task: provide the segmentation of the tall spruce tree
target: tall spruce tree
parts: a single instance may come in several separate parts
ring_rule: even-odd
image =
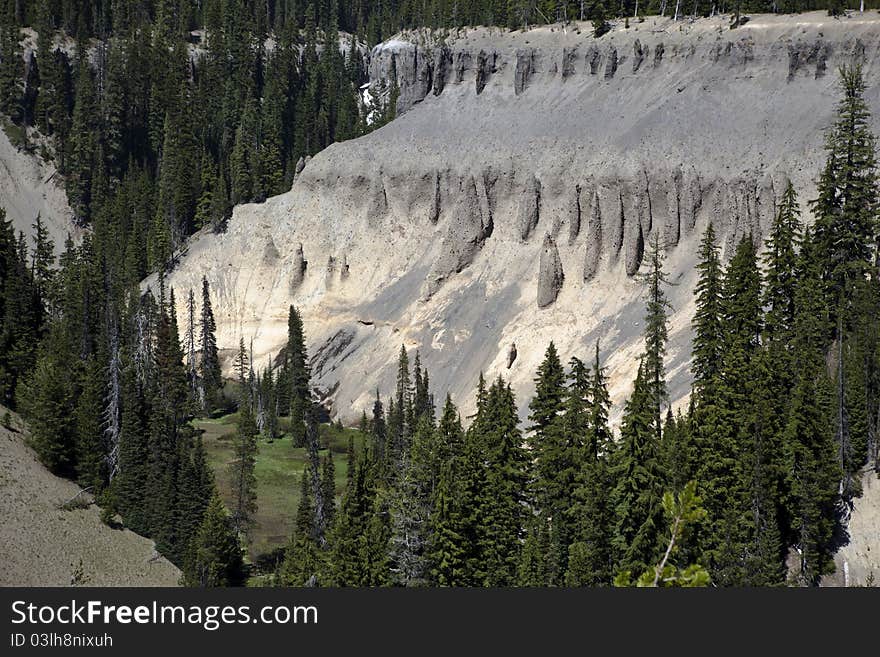
[[[254,472],[256,457],[258,451],[257,440],[258,431],[247,394],[243,393],[240,399],[238,424],[233,446],[234,458],[230,465],[230,474],[232,482],[233,504],[231,511],[231,520],[233,528],[242,536],[248,537],[255,520],[255,515],[257,510],[256,479]]]
[[[199,361],[200,395],[203,412],[209,413],[216,409],[221,402],[222,381],[216,337],[216,325],[211,302],[209,284],[206,277],[202,278],[202,302],[199,325],[199,345],[200,357]]]
[[[663,268],[664,256],[657,232],[650,244],[648,255],[649,270],[642,278],[648,289],[646,295],[645,340],[645,353],[644,360],[645,380],[649,393],[649,397],[652,407],[654,432],[658,441],[662,432],[662,407],[668,400],[664,361],[668,338],[667,313],[671,308],[663,288],[670,283]]]
[[[660,538],[665,528],[662,505],[664,474],[662,467],[659,442],[654,425],[655,402],[643,359],[639,366],[632,393],[625,406],[621,429],[621,437],[612,466],[615,485],[611,493],[611,499],[614,511],[614,520],[611,540],[617,571],[641,572],[657,560]]]
[[[279,572],[279,583],[285,586],[314,586],[320,583],[319,575],[322,568],[320,550],[315,540],[314,513],[310,485],[311,476],[308,471],[304,470],[301,476],[301,487],[300,496],[295,518],[294,530],[285,552],[285,557]]]
[[[587,430],[578,471],[575,478],[572,505],[568,512],[573,529],[572,541],[568,549],[567,566],[565,581],[568,586],[582,586],[607,585],[612,581],[613,553],[611,540],[613,534],[614,512],[609,493],[615,486],[611,465],[614,461],[615,445],[608,421],[611,402],[607,387],[607,375],[600,362],[599,345],[597,341],[593,364],[589,375],[588,410]]]
[[[714,392],[717,382],[722,350],[722,318],[721,314],[722,292],[722,271],[718,247],[713,225],[711,222],[707,227],[700,244],[697,267],[699,278],[694,291],[696,306],[693,322],[692,370],[694,393],[698,402],[714,400]]]
[[[305,445],[305,414],[308,406],[311,401],[311,395],[309,386],[310,374],[302,320],[299,312],[292,304],[289,309],[288,324],[287,357],[291,383],[290,406],[290,420],[291,432],[294,446],[300,447]]]
[[[244,569],[241,548],[229,517],[216,490],[204,514],[204,518],[193,540],[190,560],[184,570],[184,581],[188,586],[215,587],[242,585],[244,579]]]

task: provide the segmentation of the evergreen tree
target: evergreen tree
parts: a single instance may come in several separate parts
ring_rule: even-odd
[[[314,515],[309,483],[310,479],[310,473],[304,470],[301,477],[301,490],[299,504],[297,509],[293,534],[285,552],[285,557],[279,573],[280,584],[287,586],[316,586],[319,582],[318,576],[321,569],[321,559],[320,550],[315,540]]]
[[[43,464],[56,474],[72,475],[76,464],[76,429],[74,419],[75,404],[73,382],[69,376],[71,355],[60,327],[55,327],[41,347],[39,356],[34,370],[22,384],[15,396],[21,401],[23,414],[30,426],[34,448]]]
[[[384,411],[378,389],[373,407],[371,427],[372,431],[372,443],[371,448],[374,459],[380,472],[384,471],[386,465],[387,451],[387,430]]]
[[[847,311],[843,304],[845,299],[851,299],[852,285],[863,280],[870,266],[872,257],[871,248],[875,238],[875,227],[878,198],[875,147],[875,137],[869,127],[870,113],[864,99],[865,85],[861,64],[841,67],[840,78],[843,95],[837,110],[838,118],[826,136],[827,161],[817,185],[818,198],[810,202],[816,218],[814,237],[819,246],[819,264],[828,295],[827,303],[834,309],[834,317]]]
[[[234,444],[234,459],[230,466],[230,471],[234,501],[231,516],[232,527],[241,535],[248,536],[255,520],[255,515],[257,510],[256,479],[254,472],[257,452],[257,438],[258,432],[251,408],[246,396],[242,395],[239,406],[239,419]]]
[[[658,442],[653,423],[654,403],[643,360],[640,364],[633,391],[625,406],[621,430],[621,439],[612,465],[615,484],[611,496],[615,516],[611,541],[618,570],[641,572],[657,559],[659,550],[659,538],[663,531],[663,513],[662,504],[664,474],[662,470]]]
[[[322,464],[322,475],[321,484],[323,492],[325,523],[327,528],[332,528],[335,519],[336,511],[336,493],[335,468],[332,450],[328,448],[327,453],[324,458]]]
[[[216,490],[204,514],[204,518],[194,539],[191,551],[192,557],[184,571],[184,580],[187,586],[216,587],[242,585],[244,578],[244,569],[241,551],[235,531]]]
[[[430,570],[430,582],[438,586],[457,586],[465,583],[465,552],[464,539],[457,501],[454,496],[453,487],[454,477],[452,463],[447,461],[443,466],[435,493],[433,511],[430,517],[429,542],[426,555]]]
[[[310,374],[302,320],[299,312],[292,304],[289,309],[288,324],[287,359],[291,382],[290,408],[291,430],[294,446],[299,447],[305,445],[305,413],[311,401],[311,395],[309,385]]]
[[[692,351],[693,357],[691,368],[695,395],[699,403],[705,399],[708,404],[713,400],[721,360],[722,340],[722,318],[721,314],[722,292],[721,288],[722,274],[718,248],[713,226],[710,222],[701,240],[698,265],[699,279],[695,288],[696,308],[693,323],[694,338]]]
[[[19,122],[24,118],[23,95],[22,81],[23,71],[19,29],[11,16],[5,16],[0,23],[0,100],[0,112],[10,117],[13,122]],[[4,8],[3,13],[9,11]]]
[[[128,366],[123,373],[123,399],[122,418],[119,449],[119,471],[113,482],[114,499],[126,525],[136,532],[143,534],[147,533],[149,525],[146,496],[148,469],[147,465],[148,453],[145,425],[146,406],[136,380],[136,375],[133,367]]]
[[[648,256],[650,270],[642,277],[648,288],[646,306],[645,331],[645,354],[644,359],[645,379],[652,408],[654,433],[658,441],[661,435],[662,405],[668,401],[664,362],[668,337],[667,320],[667,312],[671,307],[668,302],[662,286],[670,284],[663,269],[664,258],[659,239],[658,233],[650,245]]]
[[[86,361],[82,372],[81,389],[75,410],[77,479],[81,486],[88,488],[95,494],[99,493],[103,487],[106,479],[104,444],[103,446],[102,408],[105,386],[103,370],[98,364],[95,356],[90,356]]]
[[[475,576],[478,582],[485,586],[505,586],[515,582],[526,509],[526,487],[528,471],[528,459],[519,429],[515,400],[510,387],[499,377],[488,390],[482,410],[478,408],[478,417],[475,421],[475,436],[484,450],[486,465],[475,505],[477,545],[479,562]]]
[[[222,391],[222,381],[216,337],[216,325],[213,313],[209,286],[207,278],[203,276],[202,285],[202,302],[199,326],[199,346],[200,356],[199,365],[200,395],[203,412],[209,413],[218,407]]]
[[[576,474],[572,504],[568,512],[573,529],[572,542],[568,547],[566,581],[569,586],[601,585],[610,583],[612,576],[613,555],[611,543],[614,515],[609,493],[615,486],[611,466],[614,461],[615,444],[608,423],[608,416],[611,403],[607,388],[607,376],[599,358],[599,346],[597,341],[594,361],[589,378],[589,417],[580,468]]]

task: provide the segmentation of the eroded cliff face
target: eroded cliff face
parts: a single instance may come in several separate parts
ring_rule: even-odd
[[[688,23],[652,18],[594,40],[588,25],[565,33],[545,28],[511,34],[477,28],[433,44],[406,36],[373,49],[369,71],[377,84],[394,69],[400,91],[399,119],[364,138],[333,145],[306,163],[289,192],[260,204],[237,207],[226,234],[197,236],[168,281],[177,289],[196,288],[203,273],[212,281],[219,345],[231,355],[241,335],[252,342],[260,366],[285,343],[287,307],[293,302],[303,310],[316,384],[326,392],[335,414],[353,421],[379,390],[391,390],[400,344],[420,352],[438,401],[448,392],[469,413],[479,371],[511,380],[523,411],[533,390],[532,376],[550,339],[564,357],[588,357],[596,340],[610,372],[612,399],[619,405],[628,391],[641,348],[642,289],[637,277],[647,245],[656,238],[664,247],[673,282],[668,373],[673,400],[686,396],[696,253],[700,233],[713,221],[727,253],[743,235],[765,235],[786,182],[791,178],[805,207],[823,160],[823,130],[832,122],[838,95],[836,68],[854,59],[863,61],[875,123],[880,116],[880,17],[864,15],[838,20],[819,13],[794,16],[755,16],[744,26],[730,31],[724,16]],[[508,370],[508,355],[515,342],[518,355]]]
[[[73,223],[73,214],[68,205],[64,189],[54,168],[35,155],[28,153],[13,146],[4,132],[0,129],[0,207],[5,211],[7,219],[12,221],[16,234],[23,233],[30,238],[33,232],[32,226],[38,213],[54,244],[56,256],[63,252],[66,239],[68,235],[78,242],[83,232]]]

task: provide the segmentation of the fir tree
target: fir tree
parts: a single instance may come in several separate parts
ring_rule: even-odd
[[[693,355],[691,370],[693,374],[695,395],[698,401],[714,399],[714,389],[717,384],[718,372],[721,360],[722,338],[722,318],[721,314],[722,292],[721,288],[722,278],[720,259],[713,226],[710,222],[701,241],[697,269],[699,273],[699,279],[694,291],[696,299],[696,309],[693,321],[694,338],[692,351]]]
[[[60,327],[55,326],[43,345],[34,370],[23,383],[16,396],[22,403],[22,411],[30,426],[34,447],[42,463],[56,474],[72,475],[76,464],[76,429],[74,419],[75,404],[73,383],[69,375],[71,355]]]
[[[449,461],[443,465],[434,497],[433,511],[430,517],[429,542],[426,553],[431,583],[440,586],[457,586],[465,583],[465,555],[466,551],[457,501],[454,496],[453,487],[454,478],[453,466]]]
[[[285,552],[285,557],[279,573],[280,584],[287,586],[316,586],[319,582],[319,573],[321,569],[321,557],[319,548],[315,540],[314,516],[309,483],[311,474],[304,470],[301,476],[301,489],[299,503],[297,509],[293,534]]]
[[[611,497],[615,516],[612,537],[612,545],[618,570],[641,572],[657,559],[659,548],[659,538],[663,530],[662,500],[664,475],[662,471],[658,442],[653,424],[654,403],[643,360],[640,365],[632,394],[625,405],[620,443],[615,453],[613,475],[616,482]]]
[[[519,429],[514,396],[508,385],[499,377],[488,391],[482,413],[484,417],[475,422],[478,439],[485,450],[486,468],[475,507],[477,522],[476,528],[478,553],[480,562],[475,573],[478,582],[486,586],[505,586],[515,582],[519,560],[519,551],[525,517],[525,495],[528,466],[528,459]]]
[[[826,140],[827,161],[817,185],[818,198],[810,202],[816,218],[814,237],[819,246],[820,269],[829,296],[827,303],[834,308],[834,316],[847,311],[843,304],[852,292],[851,286],[865,277],[871,263],[878,199],[875,147],[875,137],[869,127],[870,113],[864,99],[865,85],[861,65],[843,66],[839,72],[843,96],[838,106],[838,118],[828,133]]]
[[[311,395],[309,385],[310,374],[302,320],[300,314],[292,304],[289,309],[288,326],[287,356],[291,382],[290,408],[291,430],[294,446],[303,446],[305,438],[305,412],[311,400]]]
[[[611,403],[607,388],[607,377],[599,358],[599,346],[597,341],[594,361],[589,378],[589,416],[587,434],[579,469],[576,474],[571,508],[567,511],[573,528],[572,541],[568,548],[566,579],[566,584],[572,586],[599,585],[611,582],[613,557],[611,541],[614,518],[614,512],[608,492],[615,487],[611,466],[614,460],[614,441],[608,423],[608,415]]]
[[[101,422],[103,398],[105,385],[102,369],[98,364],[95,356],[90,356],[85,363],[82,374],[81,390],[75,410],[77,479],[81,486],[88,488],[94,493],[100,492],[106,480],[105,459]]]
[[[322,464],[322,473],[321,484],[323,492],[325,523],[327,528],[332,528],[335,519],[336,511],[336,491],[335,468],[332,450],[328,448],[327,453],[324,458]]]
[[[239,406],[239,419],[234,444],[234,459],[230,466],[233,495],[233,506],[231,516],[232,525],[239,534],[248,536],[255,520],[255,515],[257,510],[256,479],[254,472],[257,452],[257,427],[247,398],[243,394]]]
[[[219,405],[222,388],[222,379],[215,333],[216,325],[213,313],[209,286],[207,278],[203,276],[202,285],[202,302],[199,326],[199,347],[200,355],[199,364],[200,394],[203,412],[209,413]]]
[[[216,490],[204,514],[204,518],[194,539],[191,551],[192,557],[184,571],[184,581],[188,586],[217,587],[242,585],[244,578],[244,570],[241,550],[235,531]]]
[[[645,352],[644,361],[645,379],[652,408],[655,437],[659,440],[662,430],[661,421],[663,404],[668,401],[664,362],[668,337],[667,320],[667,312],[671,308],[662,286],[670,284],[663,269],[664,258],[658,234],[651,243],[648,256],[650,270],[642,277],[648,288],[646,303],[645,334]]]

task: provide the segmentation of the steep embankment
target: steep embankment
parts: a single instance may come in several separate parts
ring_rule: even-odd
[[[46,164],[35,155],[24,152],[15,147],[4,132],[0,129],[0,205],[6,212],[7,218],[12,220],[16,233],[22,232],[26,235],[32,235],[31,227],[38,212],[55,244],[56,253],[60,253],[69,232],[78,237],[79,232],[72,224],[72,213],[68,205],[66,195],[53,166]]]
[[[822,161],[823,130],[832,122],[838,94],[836,68],[855,59],[864,62],[876,127],[880,127],[880,17],[873,13],[838,20],[818,13],[794,16],[755,16],[742,28],[729,30],[727,16],[682,23],[653,18],[595,39],[587,26],[566,32],[545,28],[513,33],[475,29],[428,46],[406,36],[373,49],[370,70],[375,82],[396,70],[402,116],[367,137],[331,146],[310,161],[289,191],[262,204],[237,207],[226,234],[196,237],[169,281],[179,292],[181,318],[186,288],[197,288],[203,273],[212,282],[220,345],[229,355],[241,336],[252,341],[258,366],[285,342],[287,306],[295,302],[304,312],[316,384],[331,392],[335,412],[351,421],[369,404],[375,389],[391,390],[400,345],[419,350],[438,399],[448,392],[468,413],[479,371],[511,380],[523,411],[533,387],[532,378],[549,340],[555,341],[562,355],[587,357],[597,339],[610,375],[613,400],[619,404],[627,393],[641,347],[642,289],[636,278],[646,243],[658,236],[667,249],[672,311],[667,367],[674,400],[687,394],[694,263],[699,235],[712,220],[727,251],[743,234],[765,234],[785,183],[790,177],[804,201],[812,196]],[[508,353],[514,343],[519,356],[508,369]]]
[[[835,556],[836,571],[833,575],[823,578],[822,586],[880,586],[880,480],[874,471],[866,471],[862,478],[862,494],[860,498],[855,499],[847,527],[849,542],[840,549]]]
[[[66,510],[60,507],[76,496],[81,489],[73,482],[53,476],[37,459],[34,453],[25,443],[23,433],[10,431],[0,425],[0,549],[0,586],[67,586],[73,584],[95,586],[176,586],[180,577],[180,571],[165,559],[157,555],[152,541],[127,530],[113,530],[101,522],[99,511],[94,505]],[[0,406],[0,416],[6,411]]]

